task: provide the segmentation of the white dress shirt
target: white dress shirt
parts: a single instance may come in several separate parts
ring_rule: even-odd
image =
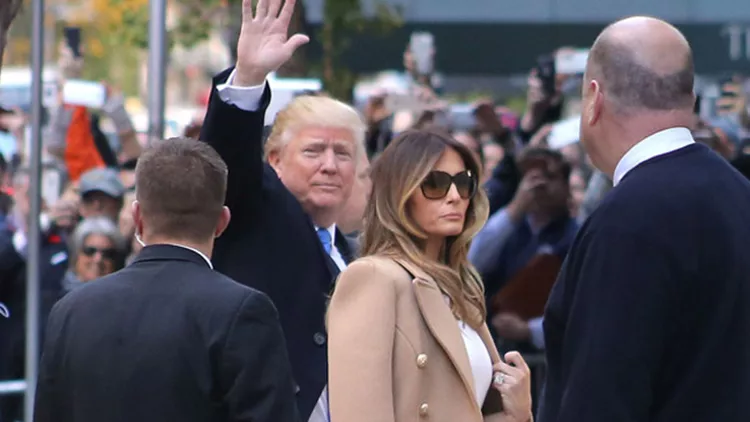
[[[644,139],[632,147],[621,159],[616,166],[613,178],[613,185],[616,186],[628,172],[640,164],[652,158],[675,151],[695,143],[695,142],[689,129],[682,127],[676,127],[663,130],[652,135]]]
[[[233,105],[245,111],[257,111],[265,88],[265,84],[249,87],[245,87],[230,85],[234,79],[236,70],[233,70],[224,84],[217,85],[217,89],[220,99],[228,104]]]
[[[336,225],[334,224],[326,229],[329,233],[331,237],[331,251],[329,255],[335,263],[339,269],[339,270],[343,271],[347,266],[342,255],[336,245]],[[316,233],[321,227],[315,226]]]

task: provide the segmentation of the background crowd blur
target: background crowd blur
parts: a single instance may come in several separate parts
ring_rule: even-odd
[[[394,58],[403,65],[355,81],[346,98],[361,111],[369,127],[365,146],[372,161],[397,134],[413,127],[445,130],[473,151],[483,170],[482,181],[491,202],[491,218],[472,246],[470,257],[484,278],[489,313],[488,320],[501,350],[521,349],[532,362],[545,347],[540,325],[545,301],[577,229],[611,187],[611,181],[594,169],[578,142],[580,81],[591,39],[572,46],[563,40],[552,50],[525,52],[530,61],[478,46],[471,60],[481,67],[488,54],[499,55],[525,70],[521,92],[506,87],[456,95],[456,88],[445,89],[451,72],[443,72],[438,63],[454,60],[441,50],[440,38],[428,31],[413,31]],[[80,46],[85,44],[86,31],[69,28],[56,32],[60,40],[50,78],[55,89],[45,109],[43,140],[42,214],[29,216],[29,107],[14,95],[12,79],[30,79],[28,67],[3,68],[0,90],[0,298],[9,315],[0,317],[0,380],[23,379],[26,252],[29,221],[38,217],[42,231],[41,256],[42,322],[56,300],[78,286],[121,269],[139,251],[129,210],[133,199],[134,167],[143,146],[151,141],[145,133],[142,113],[128,94],[121,91],[115,77],[100,83],[86,80],[88,61]],[[709,146],[750,178],[750,70],[750,45],[747,58],[738,67],[701,75],[692,131],[696,140]],[[167,131],[174,135],[199,136],[207,97],[199,93],[211,86],[208,77],[191,85],[198,94],[180,106],[168,108]],[[324,78],[280,78],[269,81],[275,97],[265,121],[272,124],[274,114],[297,94],[322,91],[336,95]],[[370,189],[368,173],[363,165],[340,228],[355,238]],[[19,397],[0,396],[0,421],[21,417]],[[374,34],[367,45],[378,45]],[[504,2],[484,2],[497,8]],[[304,2],[313,9],[319,1]]]

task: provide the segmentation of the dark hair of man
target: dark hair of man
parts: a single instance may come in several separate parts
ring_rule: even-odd
[[[567,182],[572,171],[571,165],[559,151],[541,147],[530,147],[523,150],[518,158],[519,164],[522,168],[527,163],[536,160],[543,160],[552,164],[563,180]]]
[[[136,197],[140,204],[142,217],[148,235],[188,241],[203,242],[212,237],[225,201],[228,170],[226,165],[217,152],[206,143],[186,138],[173,138],[150,145],[141,155],[136,166]]]
[[[620,110],[624,112],[636,110],[667,111],[694,107],[694,65],[691,51],[687,49],[683,62],[675,72],[661,74],[640,62],[633,52],[632,48],[618,41],[609,39],[600,39],[592,48],[590,52],[590,58],[596,73],[604,82],[604,91],[612,97]]]

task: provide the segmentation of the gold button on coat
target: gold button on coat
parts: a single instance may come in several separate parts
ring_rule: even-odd
[[[419,354],[417,357],[416,363],[419,368],[423,368],[426,366],[427,362],[427,355],[425,354]]]
[[[422,417],[426,417],[428,413],[429,407],[427,403],[424,403],[420,406],[419,411],[419,415]]]

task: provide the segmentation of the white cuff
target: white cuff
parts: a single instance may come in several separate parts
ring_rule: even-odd
[[[18,230],[13,234],[12,242],[16,251],[22,256],[24,251],[27,245],[27,238],[25,234],[22,230]]]
[[[248,87],[238,86],[232,85],[235,75],[236,69],[231,72],[225,83],[217,85],[217,89],[220,99],[228,104],[233,105],[245,111],[256,111],[260,108],[260,104],[265,88],[266,82],[260,85]]]
[[[538,317],[530,320],[528,322],[531,335],[531,342],[537,349],[541,350],[545,350],[545,344],[543,327],[543,323],[544,317]]]

